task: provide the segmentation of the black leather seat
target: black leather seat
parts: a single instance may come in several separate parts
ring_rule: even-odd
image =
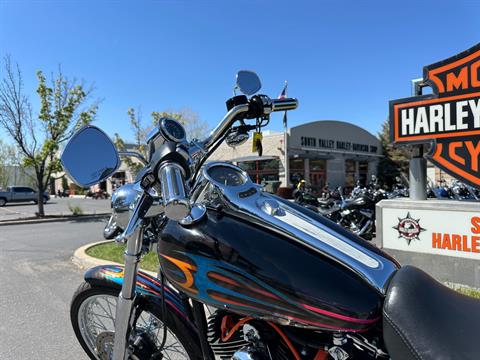
[[[480,300],[462,295],[444,286],[419,269],[411,266],[404,266],[396,273],[391,281],[388,289],[383,311],[384,331],[384,338],[386,347],[393,360],[422,360],[469,359],[480,360]]]

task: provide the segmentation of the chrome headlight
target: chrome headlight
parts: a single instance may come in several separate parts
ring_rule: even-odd
[[[115,217],[117,226],[123,229],[125,229],[128,224],[130,217],[129,211],[133,209],[141,193],[140,189],[139,189],[137,184],[126,184],[117,189],[112,195],[112,202],[111,200],[112,211]]]

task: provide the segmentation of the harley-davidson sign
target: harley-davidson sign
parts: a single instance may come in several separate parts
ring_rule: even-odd
[[[423,82],[432,88],[433,94],[424,95],[397,100],[390,101],[390,125],[392,140],[397,144],[417,144],[431,141],[433,145],[428,156],[429,160],[448,173],[476,187],[480,187],[480,171],[479,167],[480,157],[480,43],[468,50],[438,63],[424,67]]]

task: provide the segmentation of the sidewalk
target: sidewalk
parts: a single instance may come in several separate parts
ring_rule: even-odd
[[[7,225],[21,223],[32,223],[67,220],[71,219],[74,211],[80,212],[80,216],[74,218],[99,217],[106,217],[111,213],[110,200],[99,200],[85,199],[82,197],[76,197],[74,198],[52,198],[44,206],[45,214],[45,218],[37,218],[36,213],[38,210],[38,206],[32,202],[28,203],[7,203],[4,207],[0,207],[0,225]]]

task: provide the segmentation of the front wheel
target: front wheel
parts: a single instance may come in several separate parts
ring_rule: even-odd
[[[84,281],[74,294],[71,304],[71,322],[78,340],[85,351],[91,359],[98,360],[111,359],[113,350],[115,315],[117,300],[119,291],[111,288],[95,287]],[[160,307],[147,303],[141,308],[137,308],[138,316],[133,329],[136,340],[140,339],[142,346],[135,348],[133,355],[141,359],[176,359],[181,360],[188,359],[197,360],[201,359],[199,346],[193,330],[186,327],[174,316],[173,312],[166,310],[165,319],[162,319],[162,312]],[[160,355],[158,350],[163,338],[165,324],[167,328],[167,338]]]

